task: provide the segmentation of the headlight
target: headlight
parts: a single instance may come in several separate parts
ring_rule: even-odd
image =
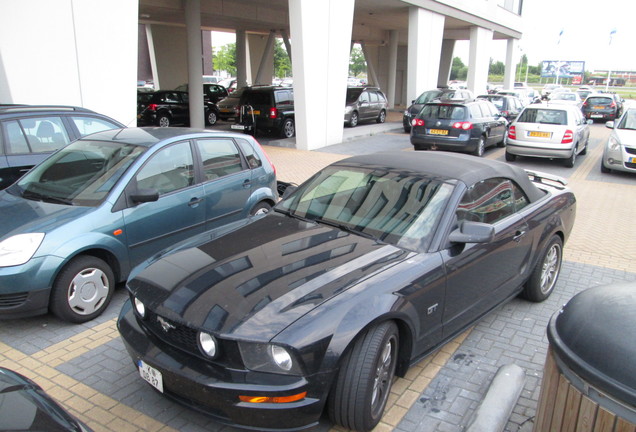
[[[346,106],[345,108],[345,112],[344,110],[345,114],[351,113],[350,112],[352,111],[352,107],[350,106]]]
[[[139,299],[135,297],[134,300],[134,305],[135,309],[140,316],[142,317],[140,318],[145,318],[145,305]]]
[[[35,253],[41,244],[45,236],[45,233],[29,233],[27,234],[21,234],[13,236],[1,242],[0,243],[0,267],[4,267],[21,265],[29,261]]]
[[[283,346],[272,344],[266,344],[239,342],[239,347],[244,364],[249,369],[255,371],[278,373],[283,373],[293,375],[301,375],[301,369],[299,364],[289,350]]]
[[[205,332],[199,332],[198,337],[199,344],[200,348],[204,354],[211,358],[215,358],[218,353],[218,344],[216,338],[210,334]]]
[[[404,112],[404,116],[410,117],[410,115],[409,110],[405,110]]]
[[[610,137],[607,144],[609,150],[612,151],[618,151],[621,149],[621,145],[619,140],[615,137],[614,136],[610,136]]]

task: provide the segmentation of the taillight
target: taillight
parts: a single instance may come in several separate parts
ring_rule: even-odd
[[[147,107],[148,110],[152,111],[156,111],[158,105],[153,103],[154,104],[149,104]]]
[[[566,130],[566,132],[565,132],[561,142],[563,144],[568,144],[573,142],[574,134],[572,130]]]
[[[456,122],[451,126],[454,128],[458,129],[469,130],[473,128],[473,124],[470,122]]]
[[[502,111],[501,114],[503,117],[507,117],[509,116],[509,112],[507,111]]]
[[[610,104],[610,108],[615,108],[616,106],[615,102],[613,102]]]
[[[276,107],[271,107],[269,110],[269,118],[272,119],[276,119],[278,116],[278,111]]]
[[[508,132],[508,138],[512,139],[516,139],[516,126],[510,126]]]
[[[276,174],[276,168],[269,156],[265,151],[260,143],[255,139],[254,140],[261,150],[270,164],[273,169],[274,173],[275,176]]]
[[[413,119],[411,122],[412,126],[424,126],[425,124],[424,120],[422,119]]]

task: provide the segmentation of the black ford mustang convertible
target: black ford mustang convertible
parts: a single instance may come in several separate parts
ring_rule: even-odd
[[[281,200],[272,212],[196,238],[153,257],[133,272],[127,285],[131,297],[121,311],[117,326],[140,375],[163,394],[226,423],[258,430],[298,430],[316,424],[325,409],[334,423],[367,432],[380,421],[395,374],[402,377],[410,366],[433,351],[500,304],[519,294],[531,301],[542,301],[552,293],[559,274],[563,249],[575,219],[576,199],[562,181],[488,159],[440,152],[395,152],[353,157],[328,166]]]

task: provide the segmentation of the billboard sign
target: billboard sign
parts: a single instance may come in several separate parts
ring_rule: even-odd
[[[547,77],[572,78],[576,76],[583,76],[585,68],[585,61],[543,61],[542,66],[541,77]]]

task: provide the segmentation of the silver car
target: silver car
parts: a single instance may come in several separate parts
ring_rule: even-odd
[[[605,123],[607,127],[613,129],[604,148],[603,155],[601,162],[601,172],[609,174],[612,170],[636,173],[636,108],[626,110],[618,121],[609,121]]]
[[[563,159],[565,167],[573,167],[577,156],[586,154],[589,137],[589,125],[590,121],[586,121],[581,112],[576,106],[568,105],[543,103],[527,106],[510,126],[507,137],[506,160],[510,162],[515,160],[517,156]]]

